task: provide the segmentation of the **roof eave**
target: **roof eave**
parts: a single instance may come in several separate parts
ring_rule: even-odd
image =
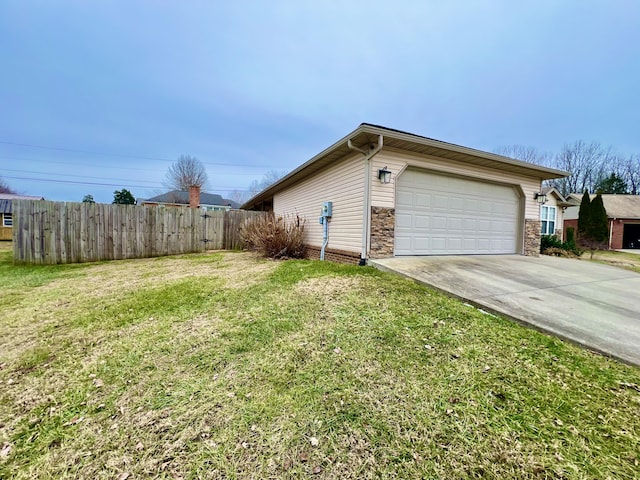
[[[569,172],[544,167],[495,154],[427,138],[413,134],[385,128],[368,124],[361,124],[360,126],[277,181],[242,204],[240,208],[247,209],[255,206],[270,198],[287,184],[292,183],[303,171],[340,148],[346,146],[347,142],[361,134],[382,135],[389,138],[427,146],[444,151],[449,151],[476,158],[488,160],[495,163],[494,167],[501,165],[510,165],[528,173],[541,180],[546,180],[570,176]]]

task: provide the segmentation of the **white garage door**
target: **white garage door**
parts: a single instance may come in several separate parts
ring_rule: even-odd
[[[417,170],[408,169],[398,179],[396,200],[395,255],[489,254],[516,254],[519,222],[519,199],[514,187],[493,184],[466,178],[454,177]]]

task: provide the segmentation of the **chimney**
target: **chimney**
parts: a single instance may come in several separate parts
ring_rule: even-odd
[[[189,207],[192,208],[198,208],[200,204],[200,187],[198,186],[190,186],[189,189]]]

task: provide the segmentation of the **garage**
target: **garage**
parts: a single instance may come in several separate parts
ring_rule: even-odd
[[[419,169],[407,169],[397,179],[396,194],[395,255],[442,255],[465,254],[513,254],[519,252],[518,233],[520,228],[520,199],[515,187],[486,182],[466,177],[450,176]]]
[[[640,249],[640,223],[625,223],[623,226],[623,243],[622,247],[628,249]]]

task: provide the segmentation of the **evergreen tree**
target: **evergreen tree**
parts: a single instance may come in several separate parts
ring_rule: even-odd
[[[582,198],[579,210],[578,227],[578,234],[579,236],[584,233],[588,230],[588,226],[590,222],[590,205],[591,203],[590,196],[587,190],[585,190]]]
[[[595,199],[591,202],[590,209],[590,222],[589,237],[595,241],[608,243],[609,234],[607,214],[603,202],[601,192],[598,192]]]
[[[604,178],[600,181],[596,187],[596,190],[600,190],[606,194],[626,194],[628,190],[627,185],[624,179],[620,176],[613,172],[609,176]]]
[[[131,192],[124,188],[120,191],[114,191],[114,197],[113,204],[124,204],[135,205],[135,199]]]
[[[608,248],[608,239],[609,235],[607,214],[603,204],[602,195],[599,190],[596,197],[591,201],[586,191],[583,197],[579,212],[578,226],[579,230],[578,235],[578,239],[580,246],[589,250],[592,258],[596,250]]]
[[[90,194],[88,194],[84,196],[82,200],[83,203],[96,203],[92,195]]]

